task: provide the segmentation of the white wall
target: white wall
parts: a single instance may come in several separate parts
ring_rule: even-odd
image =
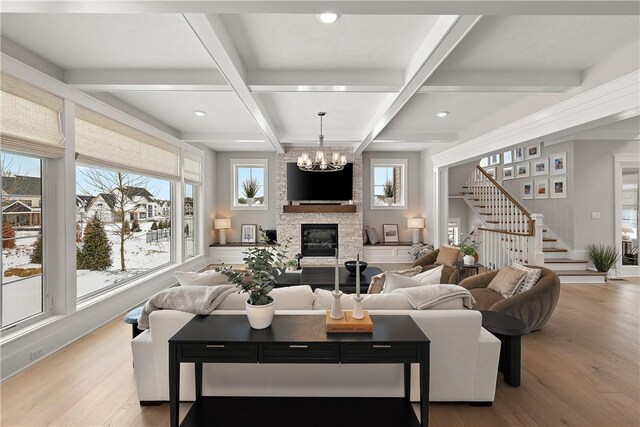
[[[216,201],[215,214],[217,218],[231,218],[232,229],[227,230],[227,242],[239,242],[241,224],[255,224],[265,229],[276,229],[276,157],[276,153],[262,152],[217,152],[216,157],[216,163],[217,167],[214,184],[216,193],[215,197]],[[268,210],[231,210],[231,203],[231,159],[268,159]],[[218,233],[216,233],[215,242],[219,241]]]
[[[383,224],[398,224],[400,241],[412,241],[413,235],[413,230],[407,228],[407,218],[421,217],[421,187],[428,184],[421,172],[421,159],[416,152],[363,152],[363,217],[364,225],[375,228],[382,235]],[[370,188],[371,178],[370,164],[373,158],[408,159],[406,188],[407,194],[407,210],[372,210],[370,207]]]

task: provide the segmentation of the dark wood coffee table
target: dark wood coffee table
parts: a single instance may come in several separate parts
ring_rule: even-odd
[[[323,426],[340,427],[369,426],[426,427],[429,420],[429,387],[430,341],[409,315],[396,315],[372,316],[374,327],[372,334],[327,334],[325,326],[325,317],[320,315],[276,315],[271,326],[262,330],[251,329],[245,315],[196,316],[169,340],[169,368],[170,426],[179,426],[179,405],[180,363],[195,363],[196,400],[183,421],[182,426],[249,426],[256,427]],[[202,367],[202,363],[373,364],[404,364],[404,397],[202,397]],[[410,401],[411,363],[420,363],[420,405],[421,419],[419,423]],[[260,394],[261,385],[258,381],[255,385],[256,396]]]
[[[276,276],[276,287],[282,287],[298,285],[309,285],[313,289],[319,288],[326,289],[334,289],[335,283],[335,267],[304,267],[301,273],[283,273]],[[343,267],[339,267],[339,276],[340,290],[346,293],[355,293],[356,276]],[[366,293],[372,277],[383,272],[380,268],[368,266],[365,271],[361,273],[360,277],[361,283],[361,293]]]
[[[503,373],[505,382],[512,387],[516,387],[520,385],[521,379],[521,336],[529,334],[530,330],[528,326],[520,320],[512,316],[499,312],[480,310],[482,317],[482,326],[498,338],[501,342],[499,365],[498,371]]]

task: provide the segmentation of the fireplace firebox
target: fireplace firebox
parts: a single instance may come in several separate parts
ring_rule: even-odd
[[[335,256],[335,251],[338,246],[338,224],[301,224],[301,252],[304,257],[331,257]]]

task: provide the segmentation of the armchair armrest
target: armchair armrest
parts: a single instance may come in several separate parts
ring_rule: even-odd
[[[476,288],[486,288],[496,275],[497,275],[498,271],[491,271],[489,272],[483,273],[469,277],[461,281],[459,285],[469,290]]]
[[[439,253],[439,249],[436,249],[430,253],[419,258],[414,262],[413,267],[419,266],[423,267],[424,270],[426,266],[430,266],[435,263]]]

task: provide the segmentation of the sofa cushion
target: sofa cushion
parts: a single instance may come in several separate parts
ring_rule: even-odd
[[[540,278],[542,273],[542,270],[534,268],[529,268],[517,263],[513,263],[512,267],[518,270],[525,272],[525,277],[513,290],[511,294],[513,296],[533,288]]]
[[[384,288],[385,281],[387,272],[382,273],[374,276],[373,275],[367,292],[369,294],[377,294],[381,293]],[[422,272],[422,266],[417,266],[409,269],[389,271],[397,274],[408,277],[412,277]]]
[[[489,289],[485,288],[474,288],[469,290],[472,295],[476,301],[472,309],[479,310],[488,310],[496,303],[504,299],[500,294]]]
[[[504,298],[511,296],[515,288],[519,286],[527,272],[504,265],[498,272],[496,276],[492,279],[487,288],[501,294]]]
[[[387,276],[384,287],[383,293],[387,294],[392,292],[397,289],[405,288],[409,288],[413,287],[422,286],[423,284],[416,280],[413,280],[415,276],[411,277],[407,277],[390,272]]]
[[[436,262],[438,264],[449,266],[453,266],[455,262],[457,262],[459,258],[460,254],[460,249],[455,247],[444,246],[440,247]]]
[[[179,271],[174,273],[177,280],[183,286],[211,286],[229,283],[228,277],[221,273],[214,270],[210,270],[199,273],[200,272],[181,272]]]
[[[311,286],[305,285],[295,286],[276,288],[271,291],[270,295],[274,298],[276,310],[313,310],[314,296]],[[248,298],[247,292],[235,293],[228,295],[225,299],[217,308],[217,310],[245,310],[245,305]]]
[[[411,310],[412,308],[407,299],[402,295],[378,294],[369,294],[363,296],[362,307],[366,310]],[[316,289],[314,292],[315,301],[314,302],[314,310],[331,310],[334,298],[331,291],[323,289]],[[343,294],[340,301],[343,310],[352,310],[354,306],[353,294]]]
[[[441,265],[438,267],[424,271],[410,278],[419,282],[424,285],[433,284],[440,284],[443,271],[445,266]]]

